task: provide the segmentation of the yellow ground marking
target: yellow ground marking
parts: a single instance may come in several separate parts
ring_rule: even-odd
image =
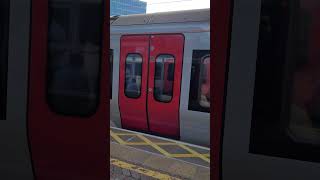
[[[196,155],[192,154],[171,154],[171,157],[178,158],[200,158]]]
[[[192,154],[171,154],[171,157],[178,158],[199,158],[198,155]],[[206,154],[201,154],[205,157],[210,157],[210,155]]]
[[[163,154],[168,157],[171,157],[171,154],[166,151],[159,146],[154,143],[145,137],[139,134],[137,134],[138,137],[144,141],[149,145],[151,146]]]
[[[155,143],[153,144],[160,145],[176,145],[176,143],[171,143],[161,142],[157,142],[159,143]]]
[[[149,145],[147,143],[143,142],[126,142],[125,145],[139,146],[139,145],[143,146],[141,145]]]
[[[121,138],[111,131],[110,132],[111,137],[112,137],[117,141],[118,141],[119,144],[125,144],[125,143]]]
[[[125,142],[125,145],[150,145],[148,143],[144,142]],[[160,145],[177,145],[174,143],[155,143],[153,144]]]
[[[179,158],[199,158],[209,163],[210,163],[210,155],[209,153],[203,154],[199,153],[196,151],[183,144],[168,142],[153,142],[147,138],[140,134],[128,133],[115,133],[112,131],[110,131],[110,135],[120,144],[124,145],[141,146],[151,146],[155,149],[157,150],[164,155],[168,157]],[[172,154],[168,152],[159,146],[164,146],[166,145],[175,145],[180,147],[185,150],[189,152],[189,154],[183,153],[176,154]],[[143,141],[144,142],[128,142],[121,139],[120,136],[133,136],[137,137]]]
[[[131,164],[125,162],[112,158],[110,158],[110,162],[111,164],[121,168],[126,169],[137,172],[137,173],[142,174],[147,176],[152,177],[156,179],[167,180],[179,180],[181,179],[177,178],[171,176],[167,174],[162,173],[155,171],[147,169]]]
[[[179,144],[177,145],[191,153],[192,154],[193,154],[205,161],[209,163],[210,163],[210,160],[208,158],[201,154],[197,152],[186,146],[182,144]]]
[[[119,136],[136,136],[136,134],[130,133],[113,133]]]

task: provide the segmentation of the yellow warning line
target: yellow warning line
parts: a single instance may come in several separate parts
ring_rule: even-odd
[[[171,143],[161,142],[157,142],[159,143],[155,143],[153,144],[160,145],[176,145],[176,143]]]
[[[179,180],[181,179],[177,178],[171,176],[167,174],[162,173],[155,171],[147,169],[131,164],[125,162],[112,158],[110,158],[110,162],[111,164],[121,168],[126,169],[137,172],[137,173],[142,174],[147,176],[152,177],[156,179],[167,180]]]
[[[199,158],[197,155],[192,154],[171,154],[171,157],[178,158],[196,158],[194,157]]]
[[[132,145],[136,146],[139,145],[137,146],[142,145],[140,146],[145,145],[150,145],[148,143],[144,142],[124,142],[124,145]],[[156,145],[175,145],[177,144],[171,143],[153,143]]]
[[[137,134],[129,133],[113,133],[119,136],[135,136]]]
[[[198,155],[192,154],[171,154],[171,157],[178,158],[196,158],[194,157],[199,158]],[[204,157],[209,157],[211,156],[207,154],[203,154]]]

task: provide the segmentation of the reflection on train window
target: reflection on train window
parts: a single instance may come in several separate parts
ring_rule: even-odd
[[[9,0],[1,0],[0,3],[0,20],[1,24],[0,33],[0,120],[4,120],[6,117],[6,112],[7,82],[8,54],[8,40],[9,30],[8,32],[9,26]]]
[[[159,55],[156,59],[155,67],[154,88],[154,97],[157,101],[162,102],[170,102],[172,98],[173,94],[174,73],[175,61],[174,57],[171,55]]]
[[[136,98],[140,97],[141,93],[141,87],[142,67],[142,56],[139,54],[128,54],[125,62],[125,95],[130,98]]]
[[[190,88],[189,99],[189,104],[188,108],[189,110],[205,112],[210,112],[210,51],[208,50],[194,50],[193,53],[192,65],[191,70]]]
[[[103,0],[89,1],[49,0],[48,54],[48,67],[47,76],[48,80],[47,89],[47,93],[48,103],[53,111],[60,114],[68,115],[91,116],[95,111],[99,101],[99,80],[102,38],[103,18]]]
[[[112,87],[113,73],[113,49],[110,49],[109,52],[110,56],[109,57],[109,62],[110,62],[109,66],[110,68],[109,67],[110,75],[110,99],[112,99]]]
[[[318,154],[320,151],[320,40],[320,2],[317,0],[277,1],[269,1],[265,0],[262,5],[262,9],[259,40],[259,54],[257,64],[252,129],[251,135],[250,152],[290,158],[295,159],[320,162],[320,158]]]

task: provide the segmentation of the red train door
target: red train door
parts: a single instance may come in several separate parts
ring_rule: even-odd
[[[179,136],[179,111],[180,93],[182,70],[184,35],[151,35],[150,40],[150,55],[148,89],[148,109],[149,127],[151,132],[167,136],[178,138]]]
[[[126,128],[152,132],[157,134],[179,138],[179,112],[180,90],[182,67],[183,51],[184,39],[183,35],[136,35],[134,36],[123,36],[121,39],[120,77],[119,96],[119,105],[123,127]]]
[[[147,97],[146,93],[147,87],[148,58],[149,48],[149,36],[144,36],[123,36],[121,39],[120,73],[119,96],[119,107],[121,114],[122,127],[126,128],[147,131],[148,129],[146,105]]]
[[[76,0],[32,0],[32,9],[31,50],[29,73],[28,124],[28,134],[30,142],[30,147],[36,179],[41,180],[68,180],[72,179],[85,180],[89,179],[100,180],[107,178],[108,148],[108,112],[109,108],[107,88],[108,76],[107,70],[108,66],[107,55],[103,50],[108,49],[106,40],[107,30],[106,26],[109,16],[104,17],[104,12],[107,7],[105,0],[80,1]]]

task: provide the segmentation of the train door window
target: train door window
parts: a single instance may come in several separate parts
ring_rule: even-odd
[[[92,1],[49,0],[49,8],[48,13],[49,17],[48,38],[48,59],[47,76],[48,80],[47,89],[47,97],[48,103],[52,110],[57,113],[66,115],[89,116],[95,112],[99,101],[99,80],[101,52],[103,20],[103,0]]]
[[[8,0],[1,0],[0,5],[0,20],[1,24],[0,33],[0,120],[4,120],[6,117],[6,108],[7,88],[7,78],[8,58],[8,40],[9,30],[8,32],[9,26],[9,7],[10,1]]]
[[[109,63],[110,70],[109,68],[110,74],[110,99],[112,99],[112,87],[113,73],[113,49],[110,49],[109,52],[110,56],[109,59],[110,65]]]
[[[320,20],[320,2],[317,0],[298,0],[294,1],[286,0],[276,1],[264,0],[262,4],[258,54],[253,110],[250,147],[250,153],[261,154],[316,162],[320,162],[320,93]]]
[[[125,95],[130,98],[136,98],[140,97],[141,93],[141,88],[142,68],[142,56],[139,54],[128,54],[125,63]]]
[[[210,112],[210,51],[208,50],[194,50],[193,53],[192,65],[191,70],[190,88],[189,97],[189,104],[188,109],[191,110],[203,112]]]
[[[170,102],[172,98],[173,94],[174,73],[175,58],[171,55],[159,55],[156,59],[155,67],[154,88],[154,97],[157,101],[162,102]]]

